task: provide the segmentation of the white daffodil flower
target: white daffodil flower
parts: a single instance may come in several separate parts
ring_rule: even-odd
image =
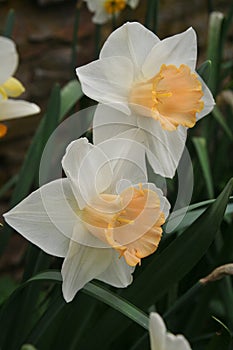
[[[149,327],[149,331],[151,347],[151,350],[191,350],[191,348],[188,342],[183,335],[178,335],[176,336],[171,333],[167,332],[166,327],[163,320],[158,313],[154,312],[150,314]]]
[[[108,124],[115,124],[114,129],[111,134],[117,136],[123,129],[138,128],[142,130],[144,137],[143,141],[148,150],[147,155],[153,169],[157,173],[166,177],[173,177],[184,148],[188,127],[193,127],[198,120],[210,112],[215,104],[211,93],[206,85],[195,71],[197,56],[197,45],[195,31],[191,28],[184,32],[162,40],[139,23],[126,23],[112,33],[106,41],[100,53],[100,58],[92,63],[79,67],[76,71],[81,83],[83,91],[86,95],[99,102],[116,109],[116,113],[109,113]],[[94,130],[96,143],[107,137],[103,127]],[[106,117],[101,121],[101,112],[96,117],[96,125],[106,124]],[[153,161],[152,153],[158,155],[158,161]],[[159,152],[162,147],[165,151]]]
[[[140,1],[138,0],[89,0],[83,0],[87,2],[87,6],[90,11],[95,13],[93,17],[93,22],[97,24],[103,24],[109,20],[114,16],[116,16],[128,5],[133,9],[135,9]]]
[[[22,84],[15,78],[13,76],[18,64],[18,56],[15,45],[13,41],[7,38],[0,36],[0,60],[1,64],[0,71],[0,121],[2,121],[19,117],[35,114],[40,112],[40,108],[36,105],[22,100],[13,100],[8,97],[17,97],[21,95],[25,90]],[[5,135],[6,131],[6,126],[0,123],[0,137]]]
[[[65,258],[62,268],[63,286],[63,294],[66,301],[71,301],[78,290],[82,288],[86,283],[95,278],[116,287],[127,287],[132,281],[132,273],[136,265],[140,263],[142,258],[151,254],[156,250],[161,238],[163,224],[168,214],[170,206],[167,200],[155,185],[147,183],[145,152],[140,143],[118,138],[107,141],[97,147],[89,143],[86,138],[82,138],[70,144],[62,161],[62,165],[67,178],[59,179],[44,185],[4,215],[5,221],[26,238],[49,254]]]

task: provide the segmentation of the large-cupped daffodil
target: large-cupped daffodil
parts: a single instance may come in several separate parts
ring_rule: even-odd
[[[50,182],[31,194],[14,208],[4,215],[6,222],[14,228],[26,238],[49,254],[65,258],[62,266],[63,292],[66,301],[71,301],[78,290],[82,288],[86,283],[95,278],[116,287],[125,287],[132,282],[132,273],[136,265],[141,263],[141,259],[151,254],[157,249],[162,233],[162,226],[168,214],[170,206],[162,191],[153,184],[148,184],[145,160],[145,152],[141,144],[130,140],[118,138],[107,141],[98,146],[93,146],[84,138],[73,142],[69,145],[62,161],[62,165],[67,177]]]
[[[19,97],[25,90],[23,86],[20,81],[13,77],[18,64],[18,55],[15,46],[14,42],[10,39],[4,37],[0,37],[0,60],[1,64],[0,69],[0,121],[31,115],[35,114],[40,112],[40,108],[36,104],[27,102],[23,100],[14,100],[11,98]],[[7,130],[6,126],[4,124],[0,124],[0,137],[4,136]]]
[[[197,56],[197,45],[195,31],[191,28],[180,34],[161,40],[153,33],[138,23],[126,23],[111,34],[103,46],[98,60],[78,68],[76,71],[81,83],[83,91],[86,95],[99,102],[115,109],[116,113],[109,113],[108,124],[115,124],[110,136],[116,136],[124,129],[130,129],[129,125],[142,130],[144,137],[142,142],[147,146],[147,156],[155,172],[166,177],[173,177],[184,148],[188,128],[193,127],[198,120],[210,112],[214,105],[214,100],[207,86],[195,71]],[[103,127],[94,130],[96,142],[108,136]],[[106,117],[101,117],[102,112],[95,117],[96,125],[106,124]],[[168,151],[160,152],[160,145]]]

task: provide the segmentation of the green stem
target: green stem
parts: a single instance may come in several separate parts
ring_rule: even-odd
[[[215,97],[220,86],[219,82],[220,72],[220,66],[222,58],[223,44],[222,35],[224,16],[221,12],[213,12],[210,16],[208,34],[208,50],[207,52],[208,58],[212,63],[212,65],[208,85],[210,89]]]
[[[101,25],[99,25],[97,24],[95,28],[95,58],[96,60],[99,56],[100,47],[101,37]]]
[[[180,309],[185,307],[185,305],[189,303],[194,297],[204,286],[204,284],[203,284],[198,281],[193,287],[192,287],[176,301],[172,307],[163,315],[164,319],[168,319]]]
[[[71,63],[71,77],[73,78],[75,74],[74,71],[75,68],[77,64],[77,49],[78,37],[79,21],[79,17],[80,11],[79,6],[78,4],[75,10],[75,15],[73,31],[72,46]]]
[[[114,31],[117,27],[116,19],[116,15],[113,11],[112,16],[112,31]]]
[[[11,38],[13,30],[15,18],[15,13],[13,9],[10,9],[8,13],[6,21],[3,32],[3,36],[10,38]]]
[[[15,175],[7,181],[3,186],[0,191],[0,198],[14,185],[15,185],[18,179],[18,175]]]
[[[145,26],[156,33],[157,29],[158,21],[159,1],[160,0],[148,0],[147,3],[147,8],[145,20]]]

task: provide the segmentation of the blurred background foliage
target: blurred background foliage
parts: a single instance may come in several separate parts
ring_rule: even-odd
[[[190,153],[194,170],[194,184],[192,204],[183,220],[173,232],[165,234],[157,253],[145,259],[134,275],[135,282],[125,290],[117,290],[103,284],[94,282],[90,283],[68,305],[64,302],[61,293],[60,259],[55,259],[31,245],[4,225],[0,237],[0,350],[67,349],[71,350],[110,349],[149,349],[148,326],[148,313],[155,310],[164,316],[169,330],[175,333],[182,333],[189,339],[194,350],[232,350],[233,314],[233,292],[232,279],[229,275],[217,281],[204,283],[199,281],[216,267],[233,262],[233,238],[232,215],[233,211],[232,194],[233,154],[233,55],[232,47],[233,29],[233,2],[228,0],[195,0],[187,4],[186,0],[143,0],[135,11],[127,9],[117,21],[117,26],[128,20],[136,20],[144,24],[162,38],[184,30],[191,26],[197,31],[199,48],[198,64],[199,72],[210,88],[216,99],[216,107],[210,115],[202,119],[188,134],[187,147]],[[17,203],[38,186],[38,173],[40,158],[47,139],[63,118],[94,103],[84,96],[74,73],[74,68],[96,58],[97,52],[112,29],[111,22],[101,27],[92,24],[91,15],[82,2],[72,1],[62,1],[58,3],[46,1],[0,1],[0,28],[2,35],[11,36],[16,42],[20,57],[20,64],[16,75],[27,86],[23,98],[34,101],[43,108],[40,116],[12,121],[7,124],[9,131],[6,137],[0,140],[0,190],[1,214]],[[168,197],[173,205],[176,200],[178,182],[176,178],[168,181]],[[174,221],[183,213],[177,210]],[[151,173],[151,181],[156,180]]]

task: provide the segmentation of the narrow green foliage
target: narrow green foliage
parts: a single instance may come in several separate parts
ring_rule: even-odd
[[[11,278],[8,276],[4,276],[0,278],[0,305],[7,299],[12,292],[16,289],[17,285],[15,281]]]
[[[210,60],[206,60],[206,61],[201,64],[201,65],[197,70],[198,73],[204,81],[206,84],[208,81],[210,76],[211,70],[211,66],[212,64]]]
[[[3,33],[3,36],[10,38],[12,37],[12,34],[14,25],[15,17],[15,13],[13,9],[11,9],[8,13],[4,29],[2,35]]]
[[[87,294],[103,302],[122,313],[139,324],[146,329],[148,329],[148,318],[143,312],[138,309],[133,305],[119,296],[116,295],[110,291],[93,283],[88,283],[83,289],[82,291]],[[56,271],[47,271],[49,272],[42,273],[30,279],[28,282],[36,281],[41,280],[46,280],[56,282],[62,282],[61,274]]]
[[[159,0],[148,0],[147,9],[146,11],[145,26],[156,34],[158,27],[158,22],[159,4]]]
[[[223,35],[222,33],[223,40],[226,40],[226,37],[229,30],[233,21],[233,3],[232,1],[229,9],[227,12],[225,20],[223,24]]]
[[[30,333],[28,337],[27,341],[32,342],[34,343],[32,344],[38,344],[40,340],[44,337],[45,333],[51,326],[55,321],[57,315],[65,308],[66,304],[66,303],[62,297],[61,293],[57,295],[52,294],[53,299],[51,299],[49,304],[42,316],[38,320],[33,328]]]
[[[11,178],[1,187],[0,192],[0,198],[4,196],[7,191],[14,185],[16,184],[18,179],[18,175],[15,175]]]
[[[192,140],[196,149],[196,150],[200,164],[205,180],[207,190],[209,198],[213,198],[214,196],[214,191],[212,175],[210,167],[209,157],[205,138],[199,137],[194,137]]]
[[[75,69],[77,62],[77,50],[78,38],[79,20],[80,10],[78,6],[78,4],[75,9],[75,15],[73,31],[72,46],[71,63],[71,78],[72,76],[72,79],[75,74]]]
[[[149,324],[148,318],[145,314],[136,307],[134,305],[104,288],[96,285],[92,283],[88,283],[83,289],[84,292],[94,297],[110,306],[116,310],[120,312],[129,318],[143,327],[148,330],[148,322]]]
[[[94,55],[95,59],[98,59],[100,50],[101,36],[101,27],[102,29],[101,25],[97,24],[96,23],[95,30],[95,51]]]
[[[77,101],[83,96],[83,92],[82,92],[80,83],[75,79],[76,80],[72,80],[69,82],[62,88],[61,93],[61,105],[60,112],[59,121],[63,121],[62,120],[67,113],[72,109]]]
[[[223,45],[222,38],[222,29],[224,17],[222,13],[218,12],[213,12],[210,16],[209,22],[208,43],[207,55],[209,60],[212,62],[212,68],[210,74],[209,80],[208,81],[208,85],[214,96],[216,95],[220,86],[220,66],[222,58]]]
[[[21,348],[20,350],[37,350],[33,345],[29,344],[24,344]]]
[[[233,141],[233,134],[230,128],[227,124],[223,115],[220,110],[217,106],[215,106],[212,112],[212,114],[215,119],[220,125],[223,129],[228,137],[230,141]]]

